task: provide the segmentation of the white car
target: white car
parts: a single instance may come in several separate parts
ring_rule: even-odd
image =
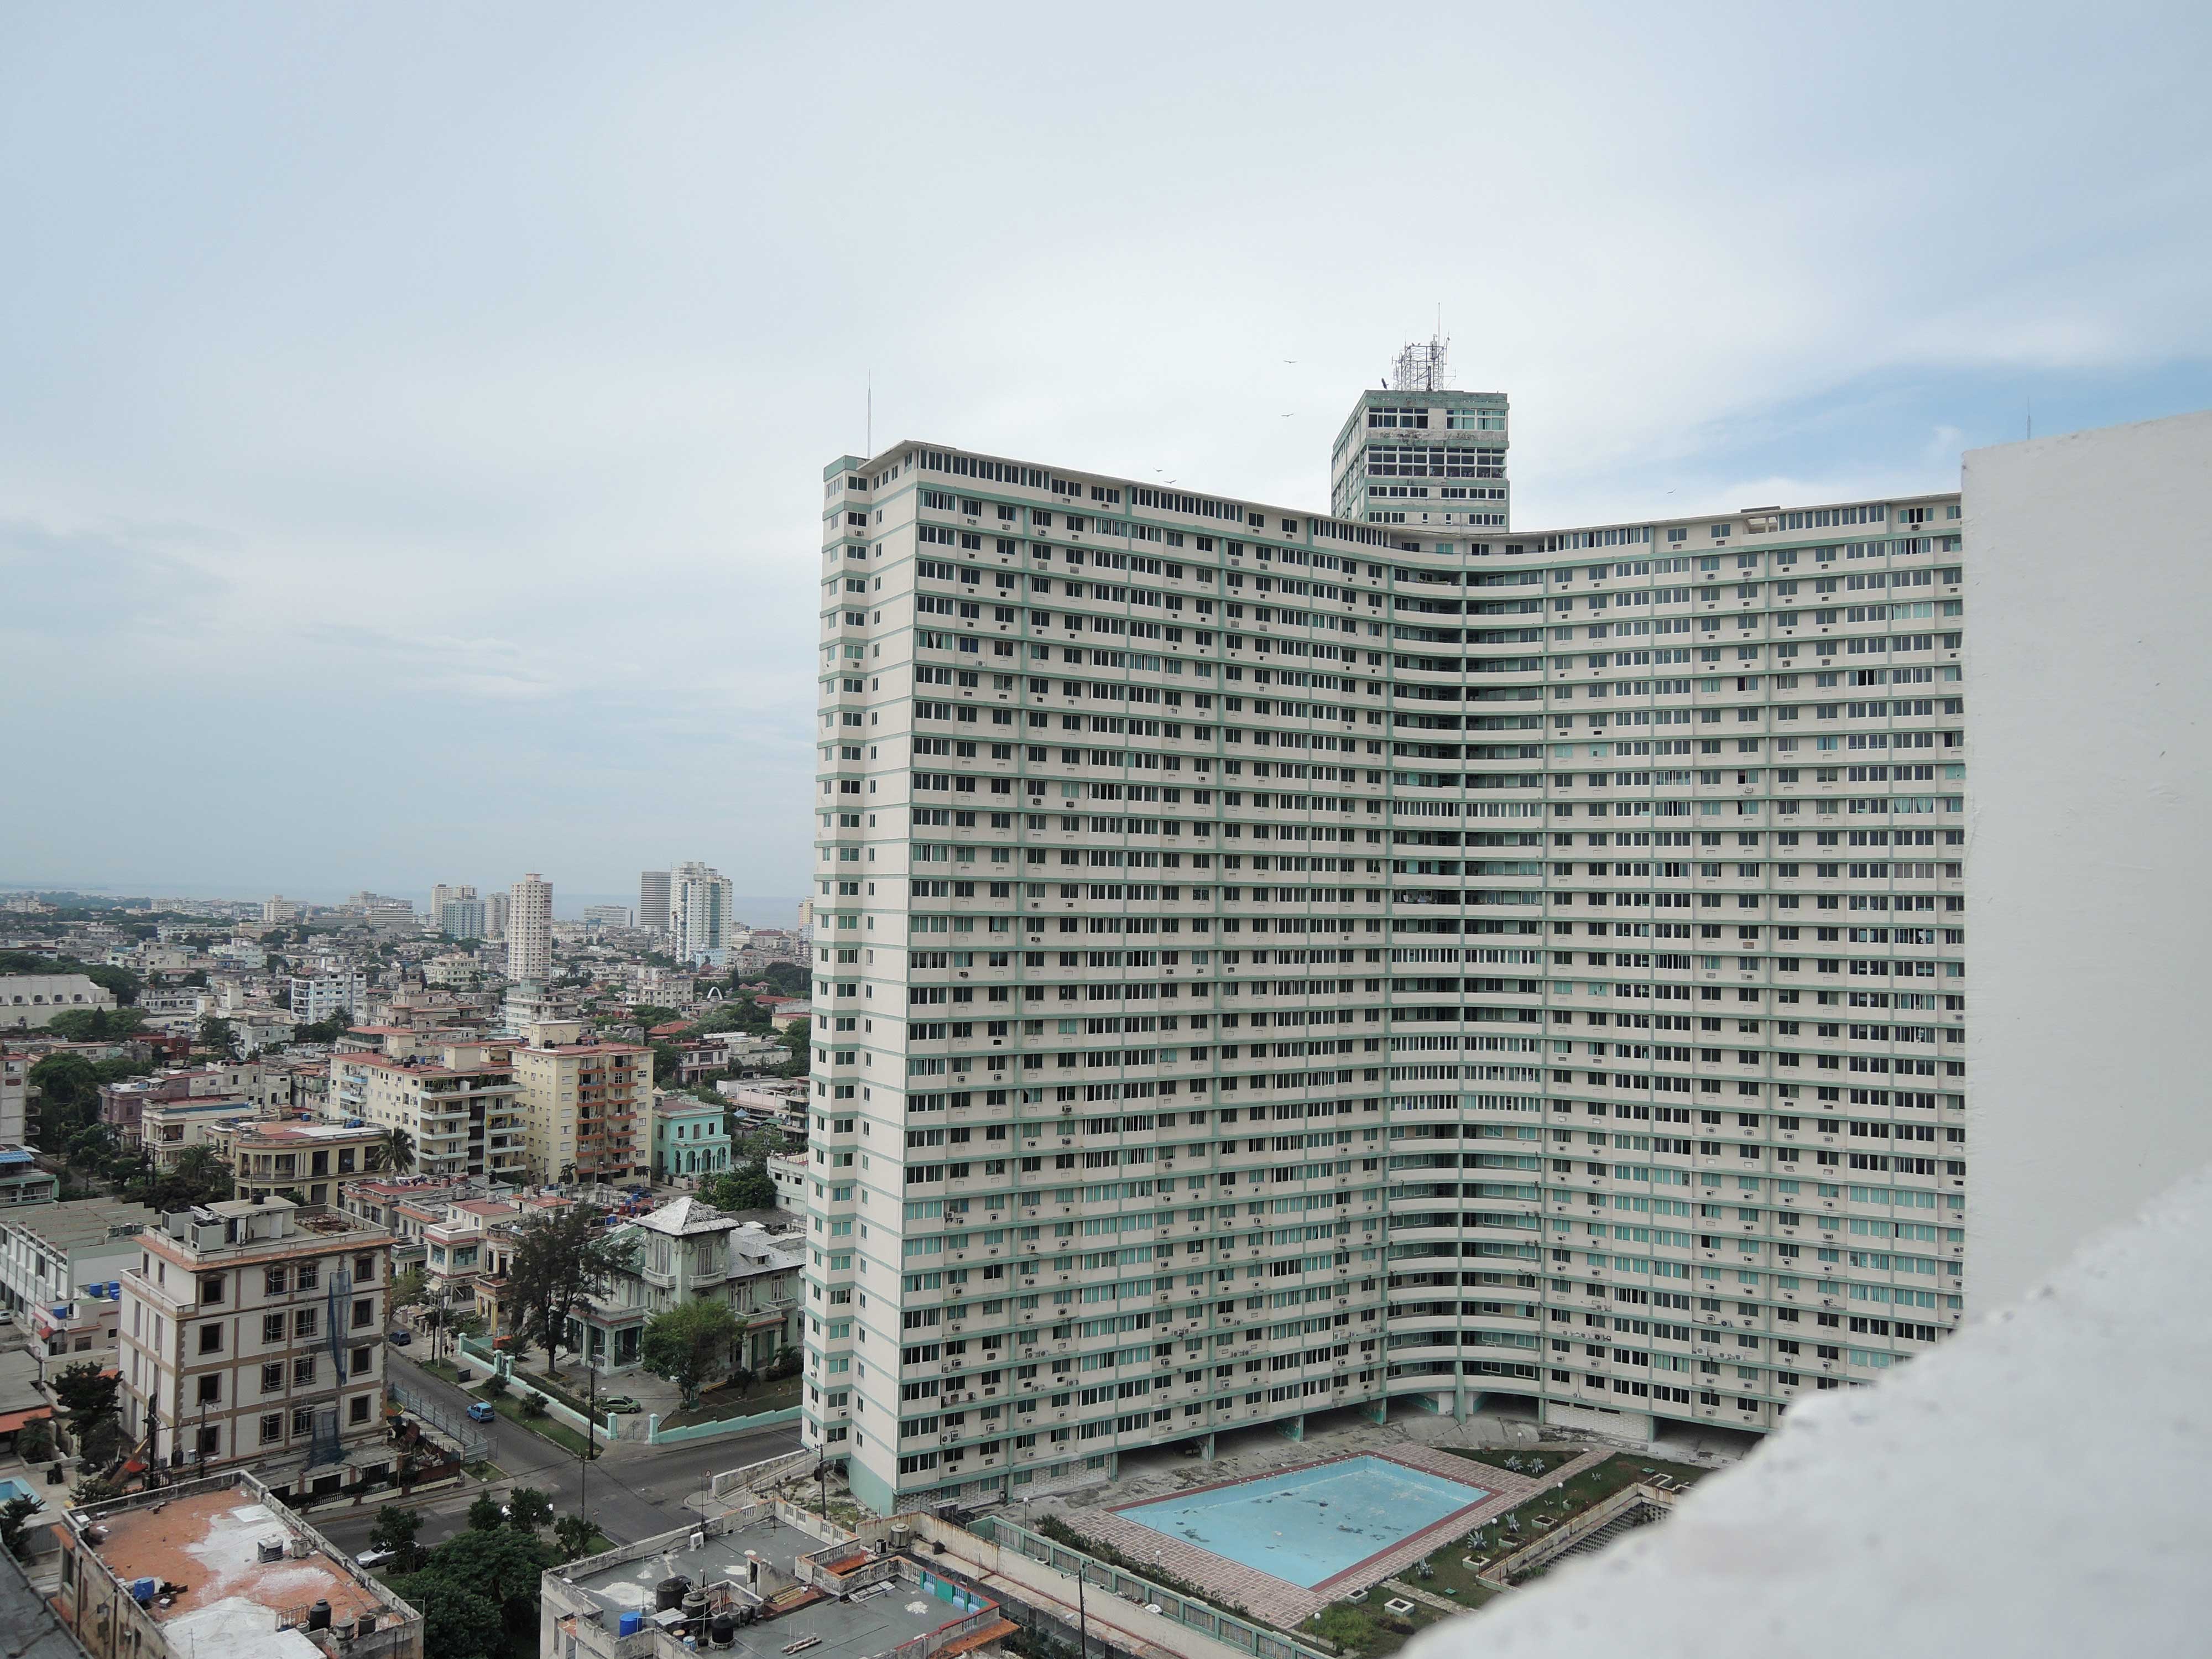
[[[365,1570],[373,1571],[386,1565],[396,1559],[395,1553],[389,1550],[372,1548],[359,1554],[356,1558],[357,1565]]]

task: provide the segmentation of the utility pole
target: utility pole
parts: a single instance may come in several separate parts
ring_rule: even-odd
[[[590,1326],[585,1326],[586,1346],[585,1354],[587,1378],[586,1448],[580,1469],[579,1514],[588,1521],[587,1498],[589,1466],[594,1455],[596,1420],[596,1370],[589,1347]]]
[[[1085,1610],[1085,1589],[1087,1583],[1087,1563],[1079,1565],[1079,1659],[1087,1659],[1087,1613]]]

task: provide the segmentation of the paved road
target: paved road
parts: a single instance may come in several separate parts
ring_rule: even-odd
[[[548,1493],[556,1514],[577,1512],[580,1502],[606,1536],[621,1544],[685,1525],[694,1513],[683,1506],[684,1498],[704,1487],[710,1475],[799,1449],[797,1424],[699,1444],[652,1448],[637,1442],[617,1442],[591,1464],[586,1477],[581,1459],[504,1417],[475,1426],[491,1443],[490,1456],[506,1477],[490,1489],[501,1493],[510,1486],[532,1486]],[[431,1545],[465,1528],[466,1509],[483,1487],[471,1481],[459,1490],[432,1494],[410,1505],[425,1516],[418,1543]],[[457,1418],[475,1397],[423,1370],[405,1355],[387,1348],[387,1368],[393,1379],[447,1405]],[[368,1504],[356,1509],[330,1509],[310,1516],[315,1525],[341,1547],[355,1553],[367,1547],[377,1506]]]

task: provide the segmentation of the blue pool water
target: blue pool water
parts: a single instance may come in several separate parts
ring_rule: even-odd
[[[1296,1585],[1310,1588],[1490,1494],[1485,1489],[1443,1479],[1376,1457],[1357,1457],[1183,1497],[1120,1509],[1121,1517]]]
[[[0,1505],[18,1497],[36,1498],[39,1494],[31,1487],[17,1478],[0,1479]]]

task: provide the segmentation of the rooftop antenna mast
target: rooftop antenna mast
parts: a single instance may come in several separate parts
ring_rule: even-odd
[[[1452,378],[1448,366],[1449,338],[1441,335],[1440,325],[1427,342],[1408,342],[1394,360],[1388,389],[1401,392],[1434,392],[1449,388]]]

